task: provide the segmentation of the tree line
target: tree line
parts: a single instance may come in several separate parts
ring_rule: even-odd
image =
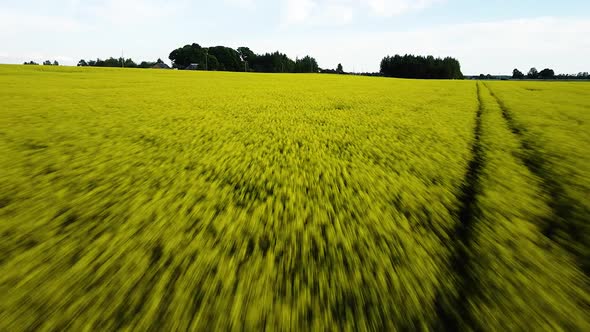
[[[547,68],[544,69],[539,72],[535,67],[532,67],[526,75],[518,69],[514,69],[512,77],[514,79],[542,79],[546,80],[551,79],[583,79],[585,80],[590,79],[589,72],[581,72],[577,74],[562,74],[556,75],[553,69]]]
[[[515,79],[522,79],[526,78],[531,79],[552,79],[555,77],[555,73],[553,69],[546,68],[539,72],[535,67],[532,67],[526,75],[517,69],[513,69],[513,76],[511,76]]]
[[[349,74],[344,71],[342,64],[339,63],[336,68],[337,69],[321,69],[320,67],[320,73],[331,74]]]
[[[157,65],[162,65],[166,67],[168,66],[160,59],[154,62],[148,61],[143,61],[138,64],[130,58],[115,58],[111,57],[105,60],[101,60],[99,57],[95,60],[87,60],[82,59],[78,62],[77,66],[83,67],[87,66],[96,67],[115,67],[138,68],[152,68]]]
[[[198,44],[194,43],[174,50],[170,53],[169,57],[175,69],[235,71],[278,73],[312,73],[347,74],[340,63],[336,69],[323,69],[319,67],[315,58],[307,56],[293,60],[286,55],[278,51],[271,53],[257,54],[247,47],[241,47],[234,49],[224,46],[202,47]],[[439,58],[432,56],[416,56],[407,54],[403,55],[387,56],[382,59],[379,72],[356,73],[356,75],[425,79],[464,79],[459,61],[451,57]],[[170,68],[159,58],[155,61],[143,61],[138,64],[131,59],[109,57],[106,61],[99,58],[95,60],[80,60],[76,66],[142,68]],[[580,72],[576,74],[560,74],[556,75],[553,69],[547,68],[539,71],[533,66],[526,75],[518,69],[514,69],[512,73],[512,79],[575,80],[590,80],[590,74],[586,72]],[[479,76],[468,76],[475,79],[509,79],[511,76],[496,76],[480,74]],[[60,66],[57,61],[45,60],[42,65],[51,66]],[[34,61],[27,61],[23,65],[40,65]]]
[[[381,61],[380,74],[387,77],[426,79],[463,79],[463,75],[461,69],[459,61],[451,57],[439,58],[432,56],[416,56],[407,54],[403,56],[399,55],[391,56],[387,56]]]
[[[43,65],[48,66],[59,66],[59,65],[58,61],[54,60],[53,62],[49,60],[47,60],[43,62]],[[24,65],[39,65],[39,64],[33,61],[23,62]]]
[[[299,59],[292,60],[285,54],[278,51],[271,53],[257,54],[247,47],[240,47],[236,49],[224,46],[204,47],[195,43],[175,49],[170,53],[169,58],[172,62],[174,68],[181,69],[210,70],[229,71],[281,73],[317,73],[319,69],[316,59],[310,56],[306,56]]]
[[[580,72],[576,74],[560,74],[555,76],[556,79],[575,80],[575,79],[584,80],[590,80],[590,74],[587,72]]]

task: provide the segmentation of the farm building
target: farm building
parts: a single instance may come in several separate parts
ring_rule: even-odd
[[[169,68],[171,67],[166,64],[162,62],[159,62],[157,63],[153,66],[150,68],[155,69],[171,69]]]

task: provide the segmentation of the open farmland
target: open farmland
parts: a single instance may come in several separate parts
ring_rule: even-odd
[[[0,66],[0,295],[0,331],[51,330],[295,330],[382,331],[427,329],[526,330],[590,330],[589,242],[590,192],[590,83],[422,81],[331,75],[258,74]]]

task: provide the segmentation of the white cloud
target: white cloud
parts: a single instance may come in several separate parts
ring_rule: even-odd
[[[170,16],[183,10],[184,5],[184,1],[175,1],[173,6],[153,0],[107,0],[105,1],[84,7],[84,10],[87,15],[113,24],[128,26],[142,24],[156,24],[158,19]]]
[[[29,32],[46,33],[76,31],[84,28],[83,24],[73,19],[66,17],[49,16],[32,13],[26,13],[11,11],[0,11],[0,36],[5,35],[9,35],[17,33]]]
[[[348,1],[344,0],[286,0],[283,5],[282,20],[283,27],[296,25],[319,26],[334,26],[343,25],[352,22],[354,17],[355,7]]]
[[[444,2],[444,0],[360,0],[360,2],[366,3],[371,9],[374,14],[381,16],[394,16],[403,14],[407,12],[414,11],[422,10],[432,6],[438,3]]]
[[[317,5],[316,1],[312,0],[286,0],[284,5],[282,14],[283,20],[283,25],[290,25],[303,23],[307,21],[311,16],[312,12]]]
[[[318,22],[319,24],[336,25],[343,25],[352,22],[354,18],[354,13],[355,11],[353,7],[335,3],[333,4],[327,4],[325,7],[325,14],[321,17],[322,21]]]
[[[285,0],[283,3],[283,11],[282,16],[283,26],[301,25],[303,24],[313,26],[334,26],[347,24],[352,22],[356,15],[373,15],[386,17],[390,17],[404,14],[408,12],[423,10],[436,4],[444,2],[446,0]]]
[[[102,30],[105,25],[134,26],[157,23],[158,19],[167,18],[183,10],[186,0],[176,0],[173,7],[154,0],[109,0],[89,2],[83,5],[80,0],[69,0],[59,14],[46,14],[34,7],[32,11],[4,9],[0,10],[0,36],[12,34],[16,32],[21,34],[31,32],[46,33],[81,32],[85,30]]]
[[[254,6],[255,4],[255,0],[225,0],[223,1],[229,5],[234,6],[236,6],[242,8],[250,8]]]

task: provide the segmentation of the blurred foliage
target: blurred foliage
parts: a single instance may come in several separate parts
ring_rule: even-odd
[[[469,270],[475,283],[467,294],[470,324],[475,330],[514,331],[554,331],[558,330],[581,331],[590,329],[588,318],[590,300],[587,281],[569,254],[542,235],[544,220],[551,216],[550,198],[543,190],[543,181],[528,169],[522,159],[522,148],[518,138],[511,132],[499,106],[488,90],[481,85],[480,94],[483,106],[481,142],[485,153],[478,191],[478,216],[473,230],[469,248]]]
[[[585,273],[590,273],[590,107],[590,84],[576,82],[566,83],[508,82],[502,84],[488,83],[508,118],[511,128],[522,141],[521,157],[533,173],[542,179],[542,191],[551,197],[549,204],[554,213],[548,217],[542,229],[543,233],[574,254]]]
[[[537,328],[583,330],[588,327],[588,285],[572,253],[542,234],[543,216],[552,214],[551,200],[542,189],[542,180],[523,166],[518,136],[512,133],[487,88],[480,86],[478,99],[474,82],[398,80],[349,76],[152,71],[94,68],[0,66],[0,295],[0,330],[263,330],[370,330],[431,329],[441,325],[441,311],[466,328],[527,330]],[[465,190],[477,190],[468,239],[457,239]],[[477,188],[465,188],[465,176],[473,166],[472,146],[482,146]],[[474,136],[477,113],[481,133]],[[458,271],[455,261],[466,266]],[[456,255],[460,248],[469,255]]]

